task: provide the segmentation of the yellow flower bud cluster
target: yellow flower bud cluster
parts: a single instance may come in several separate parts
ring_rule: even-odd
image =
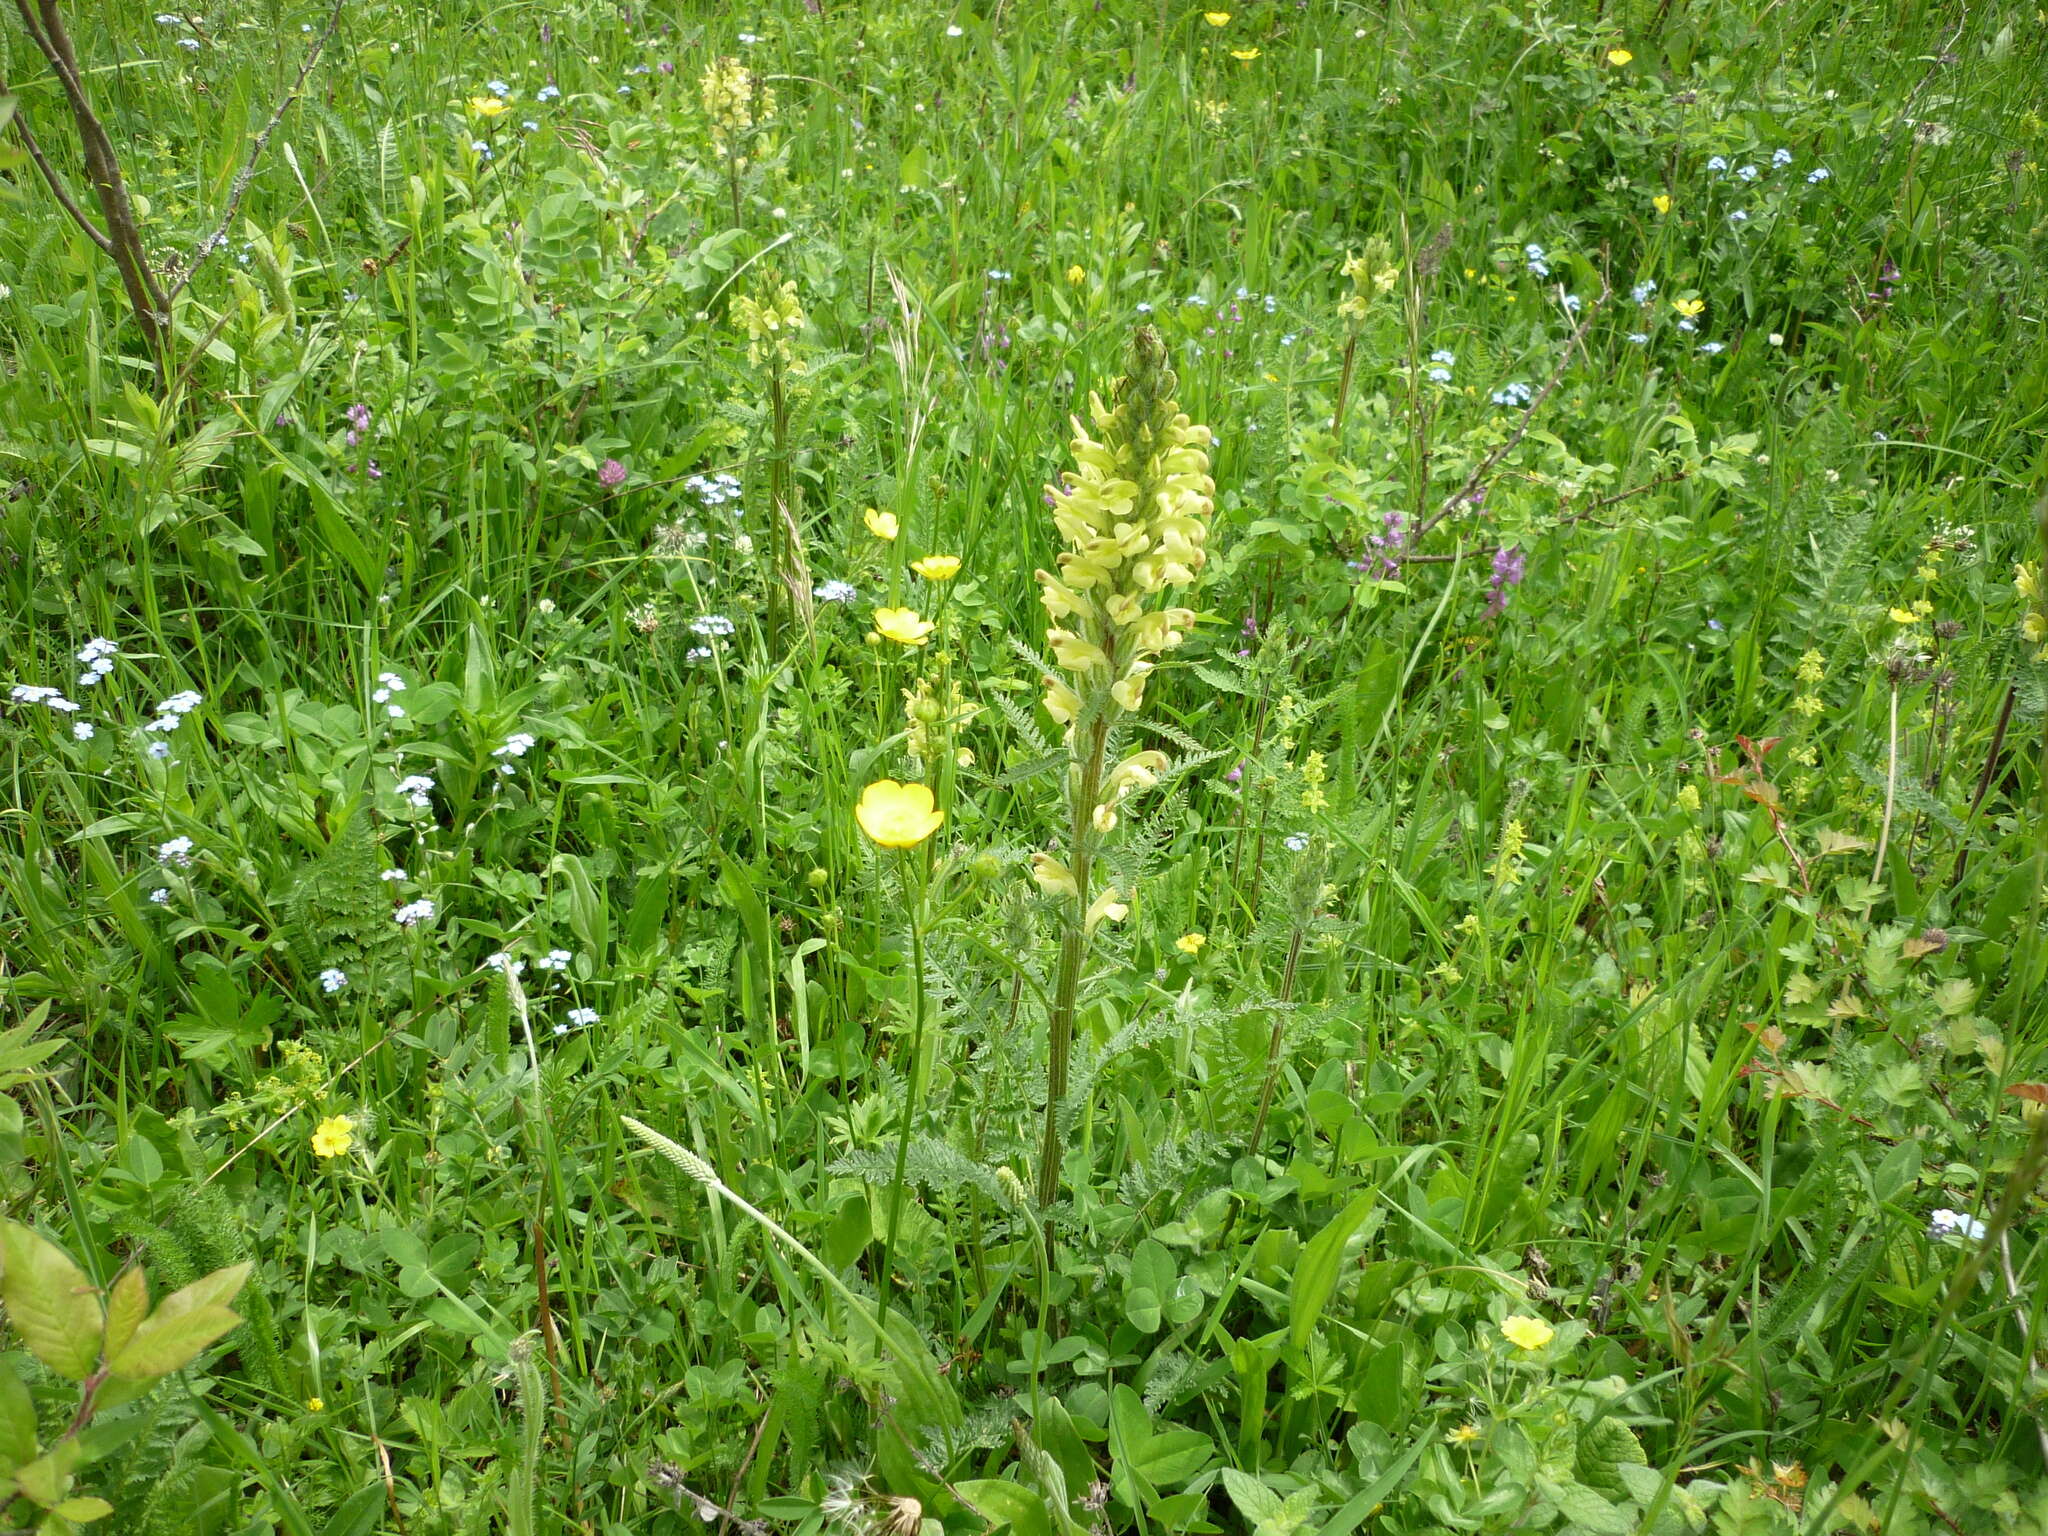
[[[1155,597],[1191,585],[1206,561],[1205,542],[1215,487],[1209,472],[1210,429],[1190,422],[1171,397],[1176,382],[1157,334],[1147,327],[1136,335],[1131,373],[1114,388],[1115,407],[1090,394],[1093,435],[1076,419],[1072,446],[1076,467],[1047,492],[1066,549],[1058,556],[1059,575],[1037,571],[1043,603],[1053,624],[1047,633],[1057,664],[1072,680],[1050,684],[1045,703],[1051,715],[1066,726],[1090,710],[1139,711],[1156,657],[1180,645],[1195,618],[1191,609],[1148,605]]]
[[[2015,589],[2028,605],[2021,622],[2023,636],[2028,642],[2043,646],[2033,659],[2048,662],[2048,599],[2044,594],[2039,565],[2019,564],[2015,570]]]
[[[761,300],[742,295],[733,299],[730,312],[733,325],[749,338],[748,358],[751,365],[759,368],[772,356],[791,371],[801,371],[801,362],[793,355],[793,343],[806,321],[793,281],[784,281],[778,288],[768,291]]]
[[[1362,323],[1366,318],[1373,300],[1392,291],[1399,279],[1399,270],[1393,261],[1391,244],[1381,236],[1367,240],[1363,253],[1348,255],[1341,268],[1341,275],[1352,284],[1352,292],[1339,302],[1338,312],[1353,323]]]
[[[709,64],[699,80],[700,101],[710,125],[714,147],[722,154],[730,154],[736,141],[773,116],[775,105],[774,89],[758,81],[751,70],[735,57],[721,55]]]

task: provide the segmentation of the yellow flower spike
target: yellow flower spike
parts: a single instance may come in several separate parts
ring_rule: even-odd
[[[312,1150],[319,1157],[326,1159],[342,1155],[350,1149],[354,1140],[354,1122],[347,1115],[336,1115],[322,1120],[313,1133],[311,1139]]]
[[[1221,28],[1227,25],[1232,18],[1232,13],[1227,11],[1211,11],[1203,13],[1203,19],[1213,28]]]
[[[1673,205],[1673,200],[1668,194],[1659,194],[1652,199],[1653,206],[1659,215],[1666,215],[1670,212]]]
[[[1242,62],[1250,62],[1260,57],[1260,50],[1254,47],[1231,50],[1231,57]]]
[[[856,819],[867,836],[881,847],[912,848],[925,840],[944,823],[945,813],[936,809],[931,788],[921,783],[903,783],[885,779],[867,785],[855,810]]]
[[[503,99],[495,96],[477,96],[469,98],[468,105],[470,110],[474,115],[487,119],[497,118],[509,110],[509,103]]]
[[[911,570],[928,581],[942,582],[952,579],[959,571],[962,563],[959,556],[932,554],[911,563]]]
[[[1512,1344],[1524,1351],[1537,1351],[1550,1343],[1555,1336],[1556,1330],[1544,1320],[1524,1315],[1515,1315],[1506,1319],[1499,1325],[1502,1335]]]
[[[1189,932],[1175,940],[1175,947],[1183,953],[1195,957],[1208,942],[1205,935],[1199,932]]]
[[[886,542],[893,542],[899,535],[899,523],[895,514],[869,506],[864,513],[864,524],[875,537]]]
[[[1623,67],[1632,62],[1634,55],[1626,48],[1617,47],[1608,51],[1606,57],[1608,64],[1614,67]]]
[[[918,616],[915,610],[908,608],[877,608],[874,613],[872,622],[877,633],[896,643],[908,646],[921,647],[927,644],[936,626]]]

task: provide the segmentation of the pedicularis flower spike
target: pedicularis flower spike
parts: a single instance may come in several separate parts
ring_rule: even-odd
[[[1195,616],[1187,608],[1154,604],[1155,599],[1191,584],[1207,559],[1204,547],[1215,487],[1206,450],[1214,439],[1207,426],[1192,424],[1171,397],[1177,382],[1157,333],[1147,326],[1134,340],[1130,374],[1115,387],[1113,408],[1091,393],[1091,417],[1099,441],[1075,418],[1074,468],[1047,491],[1066,550],[1058,556],[1059,576],[1040,570],[1041,599],[1054,624],[1047,634],[1058,665],[1073,681],[1048,688],[1048,711],[1069,729],[1082,714],[1096,710],[1139,711],[1155,657],[1179,645]]]

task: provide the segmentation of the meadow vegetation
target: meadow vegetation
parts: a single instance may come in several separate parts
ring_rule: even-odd
[[[2041,584],[2048,461],[2048,25],[2035,5],[1240,1],[1208,12],[1134,0],[965,3],[213,0],[195,9],[16,0],[0,30],[0,1529],[208,1536],[1135,1534],[2048,1532],[2047,590]]]

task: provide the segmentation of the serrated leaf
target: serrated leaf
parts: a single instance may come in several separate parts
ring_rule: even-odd
[[[198,1354],[241,1322],[240,1316],[224,1306],[206,1305],[166,1315],[164,1307],[141,1324],[123,1350],[108,1363],[114,1375],[134,1379],[150,1379],[166,1375],[190,1363]]]
[[[33,1230],[15,1222],[0,1223],[0,1300],[5,1302],[12,1325],[30,1351],[49,1368],[70,1380],[81,1381],[91,1374],[97,1362],[103,1327],[99,1295],[82,1270],[60,1249]]]
[[[103,1354],[110,1359],[124,1347],[150,1310],[146,1280],[139,1266],[131,1266],[120,1275],[108,1293],[104,1331]]]

